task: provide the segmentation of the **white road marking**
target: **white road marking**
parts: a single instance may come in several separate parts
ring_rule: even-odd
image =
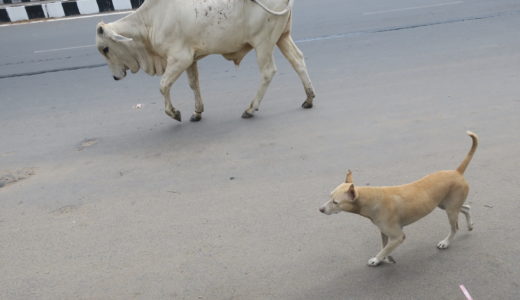
[[[91,45],[76,46],[70,47],[60,48],[43,50],[39,50],[33,51],[34,54],[51,52],[64,51],[69,50],[73,50],[77,49],[94,47],[97,45],[93,44]]]
[[[47,22],[65,21],[81,19],[97,17],[104,16],[118,15],[123,14],[128,14],[134,12],[132,11],[124,11],[120,12],[106,13],[102,13],[87,15],[83,15],[72,17],[54,18],[44,19],[40,19],[33,21],[30,20],[22,22],[14,23],[0,24],[0,27],[16,26]]]
[[[367,12],[363,13],[363,15],[373,15],[390,13],[397,12],[412,10],[423,9],[437,7],[453,5],[461,4],[465,2],[463,1],[454,1],[452,2],[448,2],[435,4],[420,6],[402,8],[386,10]]]
[[[0,26],[1,27],[16,25],[21,25],[46,22],[64,21],[97,17],[104,16],[128,14],[134,11],[122,11],[124,12],[102,13],[89,15],[85,15],[73,17],[69,17],[46,19],[34,21],[30,21],[21,23],[4,24]],[[448,2],[429,5],[402,8],[387,10],[367,12],[363,13],[363,15],[372,15],[381,14],[404,11],[437,7],[455,5],[464,3],[464,1],[454,1],[452,2]],[[34,54],[63,51],[79,49],[86,48],[95,47],[95,45],[81,45],[79,46],[74,46],[61,48],[38,50],[33,51]],[[302,41],[296,41],[299,42],[304,42],[318,40],[325,38],[317,38],[315,39],[305,39]],[[342,37],[344,35],[339,35],[337,36],[331,36],[326,39]]]

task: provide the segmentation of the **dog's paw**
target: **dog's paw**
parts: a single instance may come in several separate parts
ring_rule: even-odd
[[[442,240],[444,241],[440,241],[437,245],[437,248],[440,249],[447,249],[449,246],[449,242],[445,240]]]
[[[373,267],[378,266],[381,262],[381,260],[377,259],[379,258],[374,257],[372,258],[368,261],[368,265]]]
[[[474,227],[474,225],[475,224],[471,223],[469,224],[468,225],[468,231],[472,231]]]
[[[386,264],[387,263],[395,264],[396,262],[392,256],[388,256],[383,260]]]

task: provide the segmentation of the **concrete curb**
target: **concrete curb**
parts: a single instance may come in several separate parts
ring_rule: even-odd
[[[6,23],[24,21],[37,19],[58,18],[72,16],[94,14],[113,11],[129,10],[138,8],[145,0],[84,0],[62,1],[33,1],[8,4],[0,7],[0,23]]]
[[[17,4],[29,2],[45,1],[47,0],[1,0],[0,2],[0,6],[2,4]]]

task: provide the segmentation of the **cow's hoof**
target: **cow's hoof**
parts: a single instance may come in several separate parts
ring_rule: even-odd
[[[312,101],[311,103],[310,103],[306,101],[302,104],[302,108],[307,109],[309,109],[313,107]]]
[[[181,113],[180,111],[176,111],[173,118],[178,121],[181,122]]]
[[[181,121],[181,113],[180,111],[176,111],[172,113],[173,112],[166,111],[166,114],[175,120],[179,121],[180,123]]]
[[[249,119],[253,117],[254,115],[246,111],[244,111],[243,115],[242,113],[242,118],[245,119]]]
[[[193,122],[197,122],[201,120],[201,114],[195,113],[191,116],[190,121]]]

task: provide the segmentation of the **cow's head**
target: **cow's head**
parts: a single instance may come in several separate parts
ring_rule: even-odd
[[[97,25],[96,34],[96,46],[98,50],[106,59],[111,70],[115,80],[119,80],[125,77],[128,69],[129,69],[134,73],[139,70],[139,64],[132,52],[133,44],[134,43],[132,39],[119,34],[112,29],[110,25],[112,25],[101,22]]]

